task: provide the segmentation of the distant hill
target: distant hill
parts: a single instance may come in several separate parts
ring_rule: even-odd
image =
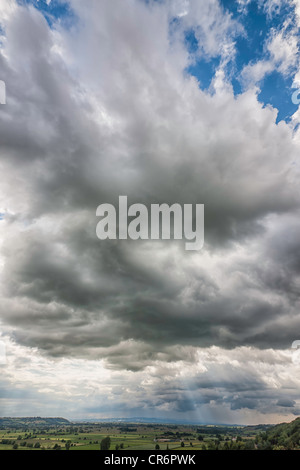
[[[8,428],[12,428],[16,429],[23,428],[27,426],[32,428],[33,427],[44,427],[63,426],[72,425],[67,419],[61,418],[51,418],[31,417],[17,418],[5,417],[0,419],[0,428],[6,429]]]
[[[111,423],[146,424],[178,425],[199,426],[213,426],[244,427],[245,425],[234,424],[218,423],[220,424],[186,420],[157,418],[137,417],[125,418],[120,417],[116,418],[105,418],[97,419],[93,418],[79,419],[74,419],[73,422],[80,423]]]

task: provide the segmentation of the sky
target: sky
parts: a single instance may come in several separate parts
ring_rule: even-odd
[[[299,294],[300,290],[300,221],[299,188],[300,110],[293,96],[300,86],[299,38],[300,0],[51,0],[0,0],[0,79],[6,83],[6,104],[0,105],[0,348],[0,416],[59,416],[70,419],[88,419],[145,417],[205,423],[250,424],[288,422],[300,415],[300,358],[292,343],[300,338]],[[182,243],[172,240],[99,240],[96,235],[96,208],[103,203],[116,204],[120,195],[126,195],[131,204],[205,204],[205,243],[202,251],[186,251]]]

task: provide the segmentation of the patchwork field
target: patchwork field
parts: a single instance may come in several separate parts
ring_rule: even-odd
[[[175,450],[205,450],[235,448],[255,448],[254,440],[258,430],[256,427],[220,426],[199,426],[144,424],[102,423],[70,423],[65,420],[52,423],[49,419],[45,421],[37,419],[29,422],[16,419],[1,424],[0,418],[0,450],[68,450],[72,451],[81,450]]]

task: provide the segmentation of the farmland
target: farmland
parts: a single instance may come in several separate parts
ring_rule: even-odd
[[[167,424],[115,423],[74,423],[58,418],[50,418],[46,419],[38,418],[20,419],[8,418],[5,420],[0,418],[0,450],[67,450],[71,451],[84,450],[100,450],[102,441],[109,437],[109,450],[116,450],[202,450],[246,448],[254,448],[254,440],[258,431],[265,430],[267,426],[255,427],[223,426],[196,426]]]

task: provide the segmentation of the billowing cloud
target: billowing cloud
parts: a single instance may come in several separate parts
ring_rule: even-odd
[[[283,374],[281,350],[289,348],[300,326],[299,308],[299,194],[298,190],[299,132],[289,122],[276,122],[277,110],[258,101],[258,89],[251,88],[236,96],[226,73],[236,54],[235,40],[246,35],[242,24],[217,2],[183,2],[89,1],[89,8],[78,0],[69,0],[73,21],[66,26],[58,20],[51,24],[36,7],[3,0],[0,12],[4,38],[0,50],[1,78],[7,83],[7,105],[0,108],[0,136],[1,170],[5,178],[1,187],[1,297],[0,314],[3,334],[26,351],[35,351],[41,361],[76,364],[75,370],[98,361],[108,375],[106,387],[90,406],[101,414],[98,399],[112,388],[112,410],[128,409],[129,397],[141,379],[146,385],[136,392],[136,408],[151,413],[154,408],[176,413],[187,413],[203,406],[205,419],[209,419],[209,407],[228,406],[224,418],[229,419],[230,411],[253,410],[271,415],[287,407],[297,414],[296,393],[289,391],[289,398],[275,386],[276,372],[271,373],[270,384],[265,380],[264,357],[268,356]],[[96,207],[103,202],[117,204],[119,195],[127,195],[130,203],[205,204],[205,248],[199,252],[185,252],[183,243],[158,241],[99,241],[96,236]],[[282,31],[269,35],[267,61],[249,65],[255,83],[276,64],[284,75],[295,69],[296,35]],[[201,89],[196,79],[187,73],[187,67],[199,60],[219,57],[219,65],[209,90]],[[186,42],[186,33],[193,31],[198,49],[192,54]],[[191,378],[180,379],[181,367],[190,364]],[[208,365],[198,358],[207,351],[214,357]],[[87,392],[80,382],[75,387],[81,401]],[[44,390],[53,390],[47,377]],[[35,389],[42,401],[48,395]],[[234,363],[234,351],[242,356]]]

